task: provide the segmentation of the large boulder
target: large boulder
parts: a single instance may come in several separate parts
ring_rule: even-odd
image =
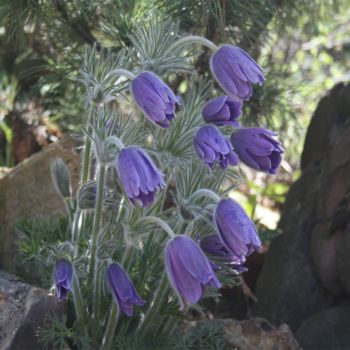
[[[48,291],[28,285],[20,281],[19,279],[0,270],[0,349],[7,350],[40,350],[45,348],[38,337],[38,332],[39,328],[44,326],[54,312],[56,316],[62,314],[64,307],[63,303],[58,304],[55,297],[49,295]]]
[[[328,309],[314,315],[303,322],[296,333],[296,337],[301,347],[305,350],[319,350],[350,349],[350,305],[339,305],[339,306]]]
[[[10,272],[17,272],[17,264],[20,265],[20,261],[14,261],[13,257],[16,251],[16,241],[20,239],[20,235],[15,228],[16,222],[21,219],[27,219],[42,216],[50,216],[61,215],[65,210],[64,201],[56,191],[51,180],[50,167],[50,163],[54,158],[59,157],[65,161],[70,169],[73,187],[76,188],[78,183],[81,163],[80,156],[76,151],[76,142],[70,137],[66,136],[21,163],[0,179],[0,268]]]
[[[260,350],[299,350],[300,348],[292,333],[287,325],[283,324],[278,327],[273,326],[267,321],[261,318],[254,318],[242,321],[231,319],[218,319],[187,323],[185,326],[185,334],[187,333],[192,341],[194,340],[194,335],[201,338],[198,345],[197,343],[198,349],[202,347],[202,336],[201,330],[205,331],[209,329],[214,330],[219,335],[222,342],[216,346],[221,349]]]
[[[286,323],[295,331],[302,322],[317,313],[337,304],[342,298],[350,296],[350,285],[348,278],[350,271],[350,260],[348,252],[350,247],[350,228],[347,228],[350,217],[350,141],[350,85],[338,84],[329,94],[321,100],[313,116],[306,138],[302,159],[302,175],[291,188],[282,211],[282,216],[279,226],[282,230],[283,234],[273,239],[257,284],[256,294],[258,301],[254,309],[255,314],[264,317],[277,324]]]

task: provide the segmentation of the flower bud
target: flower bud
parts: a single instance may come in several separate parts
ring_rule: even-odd
[[[176,96],[168,86],[158,76],[151,72],[146,71],[139,74],[131,83],[131,91],[135,101],[149,120],[163,128],[167,128],[170,126],[171,120],[175,118],[175,113],[176,105],[180,105],[180,98]]]
[[[53,182],[54,185],[57,192],[64,198],[70,197],[72,192],[70,172],[68,167],[64,161],[60,158],[55,158],[51,163],[51,174]]]
[[[211,168],[218,162],[223,169],[227,168],[228,164],[233,165],[238,165],[238,157],[234,152],[232,148],[231,142],[227,139],[222,134],[217,128],[211,125],[207,125],[200,128],[195,135],[193,141],[195,150],[200,158]]]
[[[231,136],[231,140],[239,159],[247,165],[257,170],[260,170],[270,174],[275,174],[282,160],[283,149],[280,142],[274,138],[277,134],[265,128],[240,128]]]
[[[248,100],[252,94],[252,89],[251,84],[257,84],[262,85],[264,82],[264,75],[260,66],[244,51],[238,47],[226,44],[219,47],[212,57],[210,62],[211,70],[215,78],[226,93],[228,95],[235,100]]]

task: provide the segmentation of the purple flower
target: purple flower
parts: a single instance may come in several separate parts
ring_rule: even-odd
[[[210,123],[214,124],[218,126],[225,125],[231,125],[237,127],[239,126],[239,122],[235,120],[242,114],[242,101],[235,101],[231,99],[227,96],[220,96],[210,100],[204,107],[202,113],[203,118],[206,123]]]
[[[201,249],[206,253],[216,258],[220,261],[231,265],[233,269],[240,273],[247,271],[247,268],[243,267],[241,263],[237,261],[234,254],[226,247],[221,238],[219,234],[211,234],[204,237],[200,242]],[[216,264],[210,261],[212,266],[214,270],[218,270],[220,268]]]
[[[133,312],[133,305],[144,305],[145,301],[139,297],[135,289],[126,272],[123,268],[119,263],[112,263],[107,269],[107,281],[112,294],[115,301],[119,307],[121,311],[130,317]]]
[[[255,250],[259,249],[261,245],[256,229],[253,223],[249,218],[241,206],[232,199],[223,199],[218,204],[215,211],[215,222],[222,240],[225,245],[233,255],[233,264],[240,265],[245,262],[245,257],[251,254]]]
[[[232,253],[227,249],[223,242],[221,238],[218,234],[212,234],[205,236],[200,242],[200,246],[204,252],[217,257],[224,258],[224,260],[230,261],[231,256],[232,258]]]
[[[58,300],[67,299],[68,293],[72,291],[72,286],[71,286],[73,275],[73,268],[71,264],[67,260],[61,259],[56,262],[56,264],[54,274],[55,283],[57,291],[58,299]]]
[[[134,100],[142,110],[148,119],[160,126],[160,127],[165,128],[169,127],[171,120],[175,118],[175,113],[176,105],[180,105],[180,98],[176,96],[168,86],[164,83],[162,79],[157,76],[153,73],[146,71],[139,74],[131,83],[131,90]]]
[[[235,46],[226,44],[219,47],[212,57],[210,62],[211,70],[215,78],[226,93],[235,100],[248,100],[252,94],[252,90],[251,83],[262,85],[265,79],[261,67],[243,50]]]
[[[135,205],[138,199],[141,202],[143,207],[145,207],[154,201],[157,189],[162,187],[165,185],[164,180],[164,176],[160,170],[155,165],[150,157],[140,147],[132,146],[123,149],[119,154],[117,166],[121,183],[127,195],[133,204]]]
[[[185,302],[195,305],[203,295],[203,291],[205,286],[220,288],[221,284],[217,278],[208,260],[197,244],[190,238],[184,235],[180,235],[170,240],[167,244],[165,250],[165,261],[167,273],[173,288],[178,295],[181,302],[181,309],[183,309]]]
[[[238,159],[237,155],[233,152],[232,146],[229,140],[225,138],[219,130],[215,127],[211,125],[207,125],[200,128],[195,135],[193,141],[195,149],[198,155],[208,166],[212,168],[217,161],[223,169],[227,168],[228,164],[233,165],[238,165]]]
[[[279,165],[281,164],[283,150],[281,143],[274,138],[272,138],[278,134],[264,128],[240,128],[231,136],[231,140],[237,154],[242,162],[255,169],[263,171],[271,174],[275,174]]]

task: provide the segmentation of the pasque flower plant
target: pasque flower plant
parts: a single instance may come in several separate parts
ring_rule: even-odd
[[[58,300],[72,298],[74,309],[70,323],[75,332],[89,340],[79,347],[86,349],[86,343],[91,344],[91,349],[116,349],[129,343],[131,348],[139,348],[136,344],[149,336],[155,342],[153,348],[160,348],[158,343],[172,334],[179,318],[175,295],[180,299],[180,307],[183,312],[210,293],[218,296],[221,286],[237,283],[233,276],[242,271],[246,257],[261,246],[256,228],[241,206],[230,198],[221,198],[222,190],[227,194],[234,184],[228,184],[226,174],[239,166],[239,160],[259,170],[274,174],[281,161],[282,148],[272,132],[262,128],[240,128],[237,119],[242,114],[243,102],[252,95],[252,84],[262,84],[264,80],[262,68],[242,49],[226,44],[219,47],[204,38],[193,36],[178,38],[178,34],[166,34],[168,48],[159,51],[165,56],[156,57],[157,51],[149,49],[148,41],[161,36],[149,35],[141,37],[134,50],[142,48],[134,57],[131,71],[125,69],[126,59],[117,58],[109,70],[105,68],[102,51],[91,50],[82,69],[89,105],[89,115],[86,126],[81,178],[77,195],[65,198],[69,214],[71,240],[52,250],[56,263],[54,277]],[[177,62],[186,60],[180,48],[190,44],[204,44],[214,51],[210,63],[214,76],[227,95],[209,96],[214,90],[206,83],[196,81],[196,76],[187,81],[188,92],[180,107],[180,99],[165,81],[167,77],[150,71],[149,67],[157,67],[156,62],[174,72]],[[134,102],[150,122],[124,115],[112,100],[124,99],[129,94],[129,109]],[[68,168],[59,166],[54,171],[56,188],[60,189],[59,179],[68,177],[56,173],[63,168],[66,174]],[[212,256],[220,258],[223,264],[219,269],[210,260]],[[95,93],[98,89],[101,95],[97,103]],[[211,235],[204,234],[201,229],[210,230]],[[137,65],[142,54],[142,66]],[[231,139],[226,135],[233,131]],[[118,80],[121,75],[128,79]],[[112,98],[111,91],[117,92]],[[179,215],[185,212],[191,215]]]

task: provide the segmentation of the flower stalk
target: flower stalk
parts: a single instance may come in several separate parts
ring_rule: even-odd
[[[89,271],[89,282],[93,281],[93,317],[97,319],[97,312],[100,296],[100,290],[101,286],[98,282],[98,265],[97,250],[98,236],[100,231],[102,215],[103,199],[105,180],[105,176],[106,168],[105,164],[101,163],[99,165],[97,180],[97,194],[93,225],[92,236],[92,240],[91,255]]]
[[[214,52],[218,51],[218,46],[217,46],[211,41],[203,37],[199,36],[186,36],[178,40],[170,47],[169,51],[172,51],[186,45],[193,44],[203,45],[203,46],[207,47]]]

